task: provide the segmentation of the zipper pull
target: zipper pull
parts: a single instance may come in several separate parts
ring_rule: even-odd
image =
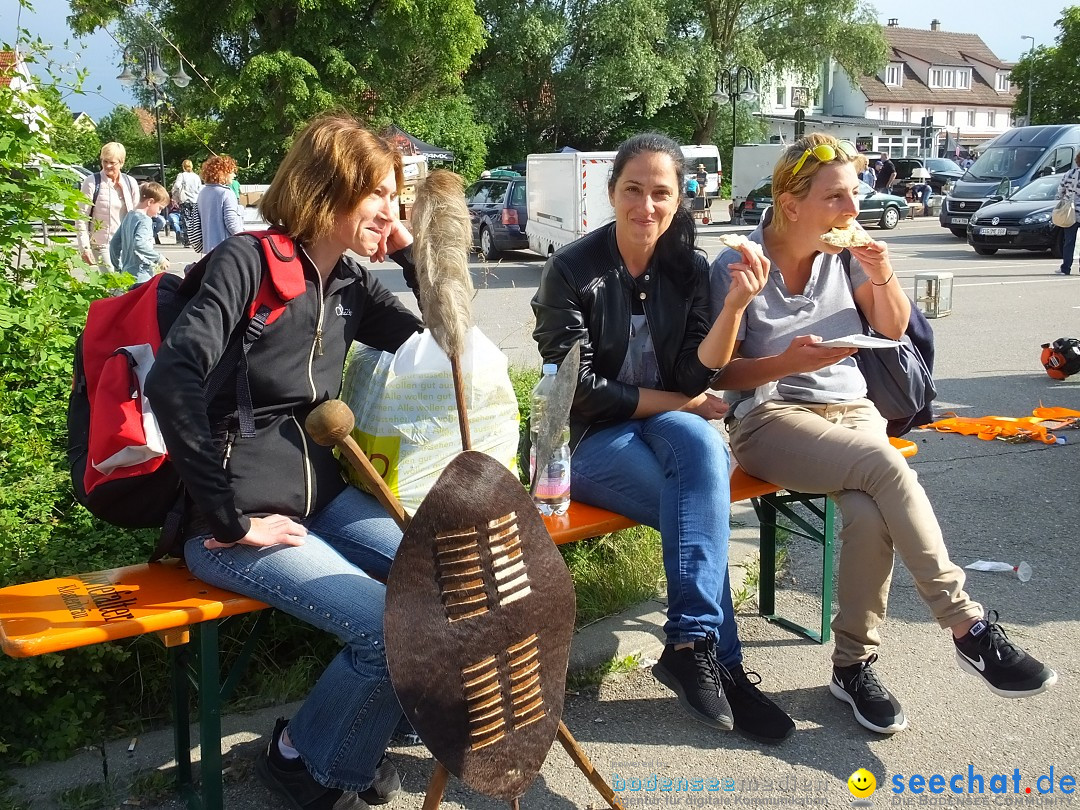
[[[323,356],[323,349],[322,328],[317,329],[315,341],[316,354],[319,356]]]

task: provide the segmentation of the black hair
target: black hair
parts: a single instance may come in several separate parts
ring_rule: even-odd
[[[696,226],[690,211],[680,203],[676,210],[669,227],[657,240],[654,261],[668,273],[681,277],[689,288],[692,283],[691,275],[697,266],[694,255],[700,252],[696,245]],[[662,133],[649,132],[635,135],[626,140],[619,146],[608,182],[609,194],[613,194],[619,178],[630,160],[644,153],[665,154],[671,159],[676,176],[676,194],[681,197],[685,159],[678,143]]]

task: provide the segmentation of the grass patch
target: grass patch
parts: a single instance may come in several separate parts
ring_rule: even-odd
[[[660,535],[651,528],[639,526],[590,540],[585,540],[559,547],[573,578],[577,597],[576,625],[580,627],[653,597],[660,591],[664,582]]]
[[[116,803],[113,786],[108,783],[93,783],[71,788],[61,792],[56,797],[58,806],[64,810],[97,810],[103,807],[111,806]]]
[[[622,658],[614,658],[594,668],[569,674],[567,679],[566,690],[572,692],[578,692],[598,686],[608,676],[636,671],[643,666],[643,658],[640,652],[635,652]]]

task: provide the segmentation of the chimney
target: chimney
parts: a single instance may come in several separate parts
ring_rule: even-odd
[[[940,20],[936,19],[931,20],[930,31],[940,31],[940,27],[941,25]]]
[[[889,18],[887,24],[888,27],[898,27],[898,18]]]

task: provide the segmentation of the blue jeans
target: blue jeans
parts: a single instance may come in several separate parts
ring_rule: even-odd
[[[1073,261],[1078,229],[1080,229],[1080,223],[1077,223],[1067,228],[1062,229],[1062,257],[1061,270],[1067,273],[1070,272]]]
[[[741,663],[742,658],[733,611],[727,566],[730,512],[730,460],[723,438],[710,423],[697,415],[681,412],[667,412],[643,419],[630,420],[590,431],[573,451],[571,467],[571,498],[623,514],[660,532],[668,592],[668,617],[664,630],[668,643],[682,643],[716,632],[718,660],[727,666]]]
[[[186,541],[185,554],[188,567],[200,580],[260,600],[338,637],[346,645],[330,663],[289,724],[289,736],[312,776],[324,786],[350,791],[367,789],[373,781],[376,767],[402,714],[389,679],[383,637],[385,586],[371,577],[386,578],[403,533],[374,498],[350,486],[310,521],[304,545],[296,547],[277,546],[267,550],[241,545],[207,551],[200,536]]]
[[[177,240],[178,241],[183,232],[181,219],[179,211],[170,211],[167,216],[170,225],[173,233]]]

